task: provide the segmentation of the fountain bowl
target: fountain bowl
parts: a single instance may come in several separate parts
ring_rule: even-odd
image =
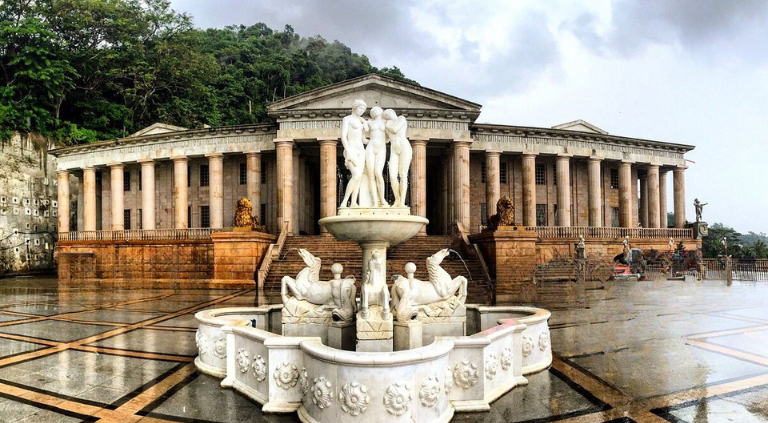
[[[381,242],[393,246],[405,241],[416,235],[422,227],[429,223],[428,219],[418,216],[392,214],[388,215],[372,214],[361,214],[357,215],[351,215],[331,216],[320,219],[319,223],[340,241],[355,241],[360,243],[373,242]]]

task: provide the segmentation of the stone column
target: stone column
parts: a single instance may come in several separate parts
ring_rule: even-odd
[[[570,157],[566,155],[559,155],[556,160],[557,180],[557,190],[558,220],[557,225],[560,226],[567,227],[571,226],[571,200],[570,177],[570,167],[569,163]]]
[[[58,222],[57,224],[59,232],[70,232],[70,189],[69,172],[65,170],[57,172],[58,210]]]
[[[659,176],[659,208],[660,228],[668,228],[668,220],[667,215],[668,211],[667,204],[667,171],[660,171]]]
[[[111,205],[111,230],[117,231],[124,230],[124,165],[121,163],[113,163],[109,165],[110,169]]]
[[[601,171],[601,159],[597,158],[588,158],[588,218],[590,227],[598,227],[603,226],[602,221],[602,208]]]
[[[645,228],[649,228],[648,217],[648,193],[647,174],[642,175],[638,175],[639,183],[639,190],[640,194],[639,203],[638,217],[641,227]]]
[[[83,169],[83,186],[84,196],[83,200],[84,204],[83,217],[83,230],[88,231],[96,231],[96,218],[97,214],[96,207],[96,190],[95,169],[92,167],[87,167]]]
[[[522,186],[523,226],[536,226],[536,196],[535,173],[535,154],[522,154]]]
[[[143,230],[151,230],[155,229],[155,206],[156,202],[155,195],[155,164],[153,159],[143,159],[138,161],[141,165],[141,178],[142,190],[141,199],[142,219],[141,226]]]
[[[660,215],[660,202],[659,171],[659,165],[649,165],[647,169],[647,182],[648,204],[648,228],[661,228]]]
[[[328,139],[318,139],[320,146],[320,218],[328,217],[336,215],[337,199],[337,158],[338,138],[330,138]],[[324,226],[320,225],[321,234],[329,232]]]
[[[463,226],[465,231],[471,232],[470,227],[470,158],[469,147],[472,141],[471,139],[455,139],[454,143],[454,199],[456,220],[460,222]]]
[[[412,147],[413,153],[411,165],[411,173],[410,178],[411,182],[410,189],[410,200],[411,214],[417,216],[426,217],[426,149],[427,139],[412,138],[410,141]],[[426,235],[426,225],[422,227],[417,235]]]
[[[673,181],[674,221],[675,228],[683,228],[686,222],[685,209],[685,184],[684,175],[685,167],[678,167],[673,170]]]
[[[252,212],[258,219],[262,226],[264,223],[261,214],[260,190],[261,186],[261,152],[248,152],[246,155],[246,183],[247,197],[252,204],[253,208]]]
[[[631,162],[622,162],[619,167],[619,221],[620,227],[627,228],[633,227],[632,210],[632,191]]]
[[[496,205],[500,198],[500,152],[498,151],[489,150],[485,152],[486,166],[486,211],[488,216],[481,216],[481,219],[489,217],[491,215],[495,214]]]
[[[207,154],[209,165],[209,204],[210,228],[221,228],[224,226],[223,217],[223,157],[222,153],[211,153]]]
[[[176,229],[184,229],[188,228],[188,188],[187,184],[188,180],[188,158],[184,156],[171,157],[174,163],[174,224]]]
[[[276,147],[277,181],[278,227],[281,231],[284,222],[288,221],[288,234],[293,234],[293,147],[294,143],[293,139],[287,138],[277,138],[273,141]]]

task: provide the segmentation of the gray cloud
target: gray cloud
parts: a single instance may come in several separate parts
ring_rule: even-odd
[[[633,56],[653,44],[669,45],[678,44],[686,51],[701,53],[706,57],[720,57],[724,54],[730,58],[739,58],[749,62],[765,60],[765,40],[768,36],[767,2],[763,0],[742,0],[732,1],[708,0],[629,0],[612,2],[611,30],[604,34],[599,34],[596,28],[597,17],[587,12],[563,24],[561,28],[571,32],[586,46],[596,53],[603,55]],[[730,47],[724,50],[726,44]]]
[[[380,67],[397,65],[398,61],[411,60],[424,55],[439,53],[437,45],[429,35],[415,26],[410,18],[410,2],[370,2],[347,0],[290,2],[282,0],[232,0],[224,8],[216,2],[203,0],[174,0],[173,5],[176,9],[190,13],[199,27],[222,27],[234,24],[252,25],[261,21],[273,29],[282,30],[286,24],[292,26],[297,33],[304,37],[319,35],[330,41],[337,40],[349,46],[354,52],[367,55],[375,65]]]

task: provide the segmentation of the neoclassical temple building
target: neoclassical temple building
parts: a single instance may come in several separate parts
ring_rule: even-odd
[[[368,75],[283,99],[268,106],[270,124],[234,126],[191,130],[158,124],[123,139],[51,150],[57,160],[59,210],[71,209],[72,213],[58,213],[61,244],[91,240],[126,239],[122,233],[152,233],[152,239],[167,237],[184,238],[194,230],[208,234],[232,226],[236,200],[246,196],[254,205],[254,212],[270,234],[317,235],[323,232],[317,220],[336,214],[345,186],[347,172],[339,140],[341,119],[350,113],[354,100],[363,99],[369,107],[391,108],[408,119],[408,137],[413,149],[409,196],[410,213],[430,219],[425,235],[447,235],[453,222],[459,222],[467,234],[480,233],[500,197],[507,196],[513,200],[516,224],[538,234],[539,239],[558,238],[567,247],[580,235],[597,239],[635,238],[655,240],[665,245],[669,239],[692,240],[691,229],[685,229],[685,154],[694,146],[612,135],[582,120],[546,128],[475,123],[482,106],[438,91],[376,75]],[[667,211],[674,211],[674,229],[667,226]],[[667,204],[668,188],[672,190],[673,204]],[[207,233],[194,228],[210,228]]]

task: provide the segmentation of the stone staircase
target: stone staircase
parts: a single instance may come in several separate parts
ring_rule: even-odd
[[[265,280],[264,293],[271,301],[279,300],[281,278],[286,275],[294,277],[306,266],[297,251],[302,248],[306,249],[314,255],[322,259],[321,280],[330,280],[333,276],[330,269],[332,264],[338,262],[344,266],[343,276],[352,275],[356,278],[358,289],[362,281],[362,251],[355,242],[338,241],[330,236],[288,236],[279,258],[273,260]],[[447,236],[417,236],[388,250],[387,265],[388,282],[391,287],[391,275],[406,273],[402,270],[407,262],[412,261],[417,265],[416,279],[427,280],[426,258],[438,251],[451,246],[451,238]],[[490,297],[489,293],[490,285],[485,276],[480,261],[463,253],[464,262],[458,258],[445,257],[441,265],[453,278],[461,274],[468,279],[468,303],[488,304]]]

